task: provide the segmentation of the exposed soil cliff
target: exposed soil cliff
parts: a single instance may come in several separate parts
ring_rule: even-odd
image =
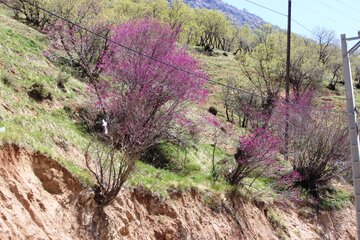
[[[103,230],[108,239],[234,239],[355,239],[355,227],[354,212],[351,208],[332,212],[325,212],[310,216],[302,213],[294,207],[285,207],[280,205],[268,206],[261,203],[254,203],[237,200],[232,203],[214,197],[210,203],[205,196],[194,191],[186,194],[181,194],[175,191],[170,193],[170,199],[164,201],[141,188],[124,190],[121,195],[111,206],[106,209],[109,225]],[[0,148],[0,235],[2,239],[91,239],[89,222],[93,215],[91,204],[82,185],[65,169],[55,161],[41,154],[30,152],[15,145],[7,145]]]

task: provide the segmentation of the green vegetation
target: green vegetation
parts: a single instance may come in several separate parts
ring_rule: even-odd
[[[68,75],[65,85],[67,91],[63,92],[57,85],[64,75],[61,68],[50,63],[42,53],[47,50],[48,41],[45,36],[30,28],[1,14],[0,29],[0,65],[4,66],[0,72],[0,109],[3,119],[2,123],[8,130],[4,133],[0,133],[0,140],[1,144],[13,142],[32,150],[41,152],[57,160],[84,183],[93,184],[92,178],[88,171],[81,167],[79,162],[73,160],[84,154],[84,150],[90,140],[90,136],[83,129],[78,121],[72,118],[73,110],[84,103],[86,85],[80,81]],[[159,169],[138,161],[137,169],[129,182],[132,186],[141,185],[166,197],[168,188],[176,188],[182,191],[194,188],[222,192],[229,186],[222,181],[213,184],[210,176],[210,172],[201,170],[209,168],[202,163],[206,162],[210,163],[212,148],[210,144],[203,144],[204,148],[197,151],[191,148],[187,153],[173,145],[167,144],[162,146],[167,156],[171,158],[174,164],[182,165],[183,159],[187,159],[183,169],[179,172],[172,172],[174,165],[166,169]],[[53,100],[46,100],[41,103],[31,99],[27,93],[33,84],[42,84],[46,90],[53,96]],[[220,148],[215,151],[219,157],[227,156]]]
[[[322,209],[329,210],[338,210],[342,208],[350,205],[353,200],[352,193],[350,193],[340,188],[337,188],[333,189],[322,197],[320,201],[320,206]]]
[[[45,56],[50,44],[48,37],[32,28],[10,18],[13,14],[4,8],[0,8],[0,111],[1,115],[0,126],[6,127],[6,132],[0,134],[0,143],[13,142],[48,155],[57,160],[86,184],[93,185],[93,178],[84,167],[83,160],[84,151],[91,138],[77,117],[77,109],[87,105],[88,95],[86,83],[68,74],[76,71],[71,67],[53,63]],[[233,78],[237,87],[255,91],[259,94],[272,94],[266,97],[282,96],[282,87],[284,54],[282,54],[286,34],[269,26],[253,32],[246,26],[238,28],[231,25],[229,19],[219,12],[201,9],[193,9],[177,0],[171,6],[164,0],[155,0],[150,5],[148,1],[120,0],[116,1],[98,1],[106,5],[98,17],[113,23],[150,16],[169,24],[174,29],[181,26],[183,30],[178,44],[188,46],[191,52],[204,66],[205,70],[211,79],[224,83]],[[148,159],[136,162],[136,169],[128,182],[131,186],[141,185],[165,198],[170,190],[187,191],[191,189],[213,193],[206,197],[206,202],[214,209],[218,206],[219,196],[231,188],[222,176],[216,181],[211,176],[211,163],[213,148],[210,134],[186,150],[168,142],[157,145],[155,157],[166,165],[160,167]],[[299,85],[292,85],[294,92],[304,92],[304,86],[314,85],[322,90],[315,100],[318,105],[331,102],[337,110],[344,106],[343,86],[338,84],[335,91],[326,89],[331,69],[327,62],[335,61],[336,56],[329,59],[318,59],[316,42],[294,35],[293,44],[295,48],[292,63],[298,63],[293,70],[296,76],[311,74],[304,79],[296,79]],[[265,176],[251,176],[244,179],[244,188],[249,189],[250,194],[255,196],[264,195],[269,200],[277,197],[274,187],[275,179]],[[352,195],[340,189],[321,197],[321,207],[325,209],[337,209],[347,206]],[[218,117],[221,121],[226,120],[222,87],[209,85],[210,97],[202,110],[214,105],[219,110]],[[214,154],[216,163],[223,161],[235,163],[233,155],[222,149],[223,143],[220,147],[216,146]],[[270,209],[268,217],[273,226],[281,229],[282,234],[287,234],[287,228],[274,210]],[[235,131],[240,135],[247,131],[237,126]],[[267,72],[261,72],[258,66],[266,65]],[[253,83],[253,78],[263,82]],[[191,113],[198,116],[204,113]],[[196,106],[194,112],[200,110]],[[40,96],[41,101],[34,96]],[[71,5],[71,1],[66,2]]]
[[[85,182],[89,182],[90,178],[88,173],[82,169],[76,166],[72,160],[77,151],[82,151],[81,147],[85,147],[89,140],[89,136],[80,130],[78,128],[63,109],[63,105],[71,105],[83,102],[83,95],[78,93],[84,91],[85,85],[72,77],[69,81],[69,91],[65,93],[59,91],[56,86],[56,77],[60,70],[54,66],[44,57],[42,53],[47,47],[48,42],[45,36],[30,28],[16,21],[1,15],[0,32],[0,64],[2,67],[0,74],[0,96],[1,102],[0,107],[1,115],[3,119],[2,123],[6,128],[6,132],[0,134],[0,142],[3,144],[7,142],[13,142],[48,155],[58,160],[72,172]],[[33,84],[41,84],[53,97],[52,101],[48,100],[41,104],[31,99],[27,94]]]
[[[279,238],[280,239],[287,239],[289,236],[289,231],[284,222],[284,221],[279,215],[274,208],[269,208],[267,213],[267,217],[272,226],[277,233],[277,235]]]
[[[168,198],[168,190],[175,189],[181,192],[184,192],[192,189],[200,191],[210,190],[216,192],[222,193],[230,187],[224,182],[219,182],[213,183],[211,178],[210,173],[196,171],[192,172],[185,176],[168,171],[170,170],[159,169],[147,164],[138,161],[136,170],[134,174],[129,178],[129,183],[134,186],[139,185],[143,186],[147,189],[155,193],[157,193],[164,198]]]

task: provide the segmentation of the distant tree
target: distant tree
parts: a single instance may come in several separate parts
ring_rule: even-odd
[[[332,90],[336,90],[336,87],[337,83],[342,82],[343,77],[342,68],[342,63],[341,63],[339,61],[331,63],[330,68],[331,73],[330,82],[328,86],[329,89]]]
[[[26,24],[27,23],[40,31],[43,31],[54,19],[52,16],[45,12],[40,9],[40,7],[47,8],[51,7],[51,1],[49,0],[42,0],[44,1],[36,0],[26,0],[28,1],[20,0],[0,0],[0,4],[1,3],[14,10],[14,13],[16,18],[20,18],[20,14],[23,14],[25,17]]]
[[[109,21],[116,23],[127,21],[131,19],[154,18],[160,21],[165,21],[168,8],[168,1],[164,0],[139,0],[135,1],[131,0],[113,0],[111,1],[107,1],[106,6],[107,6],[106,13],[104,17]]]
[[[128,175],[128,171],[122,172],[126,169],[132,169],[137,159],[149,148],[168,136],[169,131],[173,129],[176,119],[183,116],[188,102],[201,102],[207,94],[204,86],[205,80],[148,58],[144,56],[111,43],[109,49],[103,60],[104,69],[108,80],[101,81],[100,94],[102,102],[109,120],[108,125],[109,131],[108,136],[104,137],[117,152],[113,154],[114,160],[104,160],[108,163],[99,166],[96,161],[90,164],[95,164],[92,171],[97,180],[96,192],[99,206],[106,206],[116,197]],[[130,46],[137,51],[157,59],[198,74],[200,76],[205,76],[198,64],[186,51],[177,47],[176,42],[179,33],[172,31],[171,26],[150,19],[132,21],[125,23],[114,29],[112,40],[126,46]],[[109,177],[101,179],[101,175],[105,173]],[[115,170],[115,174],[108,172]]]
[[[167,12],[168,18],[167,22],[168,21],[172,29],[181,29],[192,19],[190,7],[187,5],[181,0],[175,0],[171,2]]]
[[[318,59],[323,65],[327,64],[329,60],[336,52],[335,35],[334,31],[323,29],[325,28],[317,28],[315,32],[317,40],[318,46]]]
[[[234,88],[237,88],[235,79],[231,78],[228,78],[225,84],[231,87],[224,86],[222,90],[223,90],[222,94],[223,104],[225,108],[226,118],[227,121],[233,123],[234,121],[234,112],[235,100],[237,92]]]
[[[290,77],[290,85],[295,96],[299,97],[310,90],[317,88],[321,83],[323,79],[325,69],[323,65],[318,63],[317,55],[316,51],[312,50],[316,47],[313,42],[297,36],[292,36],[292,44],[293,48],[291,56]]]
[[[237,57],[240,62],[240,68],[256,90],[265,99],[264,105],[267,109],[271,109],[275,100],[279,97],[281,90],[284,85],[285,71],[285,52],[286,40],[284,34],[278,32],[267,26],[264,26],[262,30],[257,32],[258,40],[259,44],[249,53]]]
[[[222,98],[225,109],[226,120],[231,123],[235,123],[235,118],[237,115],[238,123],[238,127],[246,128],[255,129],[265,125],[266,119],[265,117],[267,110],[264,106],[265,100],[259,96],[259,95],[255,90],[247,89],[242,89],[236,84],[236,80],[233,78],[228,78],[226,84],[223,88]]]
[[[200,25],[202,32],[198,46],[199,45],[205,48],[203,50],[211,51],[215,48],[221,49],[225,51],[230,49],[226,49],[227,43],[227,39],[229,32],[233,30],[230,20],[222,13],[218,11],[212,10],[201,9],[197,9],[196,11],[198,24]]]
[[[244,54],[251,52],[256,45],[257,45],[256,36],[248,25],[246,25],[236,30],[236,40],[237,44],[235,44],[235,49],[234,55],[239,54],[237,53]]]

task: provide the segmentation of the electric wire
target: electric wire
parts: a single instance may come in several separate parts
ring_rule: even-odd
[[[285,14],[270,8],[255,2],[250,0],[245,0],[245,1],[250,3],[259,7],[270,11],[282,16],[287,17],[287,14]],[[316,34],[311,30],[295,19],[293,18],[291,18],[291,20],[304,29],[313,35],[316,36]]]
[[[320,16],[329,20],[335,23],[343,26],[344,27],[353,29],[354,31],[358,31],[354,29],[355,28],[350,27],[343,23],[339,21],[333,19],[323,14],[319,13],[316,11],[314,11],[314,10],[307,7],[295,1],[294,4],[295,4],[305,9],[310,12],[314,13],[315,15]]]
[[[127,50],[134,53],[159,63],[177,70],[199,78],[205,80],[210,83],[216,85],[222,86],[236,91],[242,93],[252,96],[261,97],[259,98],[264,98],[264,96],[257,94],[251,93],[242,89],[225,84],[211,79],[198,74],[179,67],[177,66],[163,61],[141,52],[117,42],[105,36],[95,32],[79,24],[67,19],[64,17],[34,3],[30,2],[27,0],[22,0],[25,2],[43,11],[48,14],[64,21],[85,31],[111,43]],[[331,110],[323,109],[315,107],[308,106],[292,102],[288,102],[284,100],[279,100],[277,99],[273,101],[283,102],[287,104],[296,106],[301,107],[314,109],[316,111],[324,112],[341,113],[345,113],[344,111],[340,111],[332,109]],[[250,0],[245,0],[248,1]]]
[[[322,5],[327,8],[337,13],[338,14],[340,13],[342,16],[352,20],[356,22],[360,22],[358,21],[360,20],[353,17],[350,15],[344,14],[344,12],[342,12],[335,8],[330,6],[319,0],[317,1],[313,1],[315,2],[321,5]]]
[[[273,9],[269,8],[265,6],[250,0],[245,0],[245,1],[257,6],[270,11],[276,13],[285,17],[287,17],[287,14],[282,13]]]
[[[337,0],[337,2],[349,9],[356,13],[356,14],[360,14],[360,11],[355,10],[356,8],[347,4],[348,3],[345,3],[339,0]]]

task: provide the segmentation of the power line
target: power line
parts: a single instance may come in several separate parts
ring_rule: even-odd
[[[260,4],[253,1],[247,0],[245,0],[245,1],[250,3],[259,7],[275,13],[282,16],[287,17],[288,15],[275,10]],[[295,19],[293,18],[290,19],[293,21],[298,25],[313,35],[316,36],[316,34],[308,28]]]
[[[295,2],[295,4],[315,14],[318,16],[320,16],[329,20],[333,22],[343,26],[344,27],[353,29],[354,31],[358,31],[354,29],[355,28],[350,27],[343,23],[339,21],[333,19],[327,16],[317,12],[303,5],[298,3],[299,2]]]
[[[292,20],[293,21],[300,26],[306,30],[314,36],[317,36],[316,33],[315,33],[311,30],[299,22],[293,18],[291,18]]]
[[[342,12],[341,12],[337,9],[335,9],[335,8],[328,5],[319,0],[317,1],[312,1],[315,2],[324,6],[329,9],[334,11],[338,14],[340,13],[345,17],[354,21],[359,22],[359,19],[354,18],[350,15],[345,14]]]
[[[341,4],[347,8],[353,11],[354,12],[356,12],[356,14],[360,14],[360,11],[357,11],[355,10],[356,8],[347,4],[346,4],[343,2],[339,0],[336,1]]]
[[[249,0],[245,0],[245,1],[257,6],[265,9],[275,13],[281,15],[285,17],[287,17],[287,14],[282,13],[278,11],[272,9],[265,6]]]
[[[159,63],[177,70],[199,78],[207,81],[213,84],[222,86],[242,93],[263,98],[263,96],[258,94],[251,93],[241,89],[213,80],[209,78],[196,73],[192,72],[169,63],[163,61],[141,52],[119,43],[101,34],[95,32],[79,24],[67,19],[66,18],[38,5],[27,0],[22,0],[32,6],[37,8],[52,16],[53,16],[81,29],[109,42],[114,44],[129,51]],[[342,111],[332,110],[326,110],[313,107],[290,102],[286,102],[288,104],[300,107],[310,108],[319,111],[325,112],[342,113]],[[248,1],[250,0],[245,0]],[[281,100],[276,100],[279,101]]]

